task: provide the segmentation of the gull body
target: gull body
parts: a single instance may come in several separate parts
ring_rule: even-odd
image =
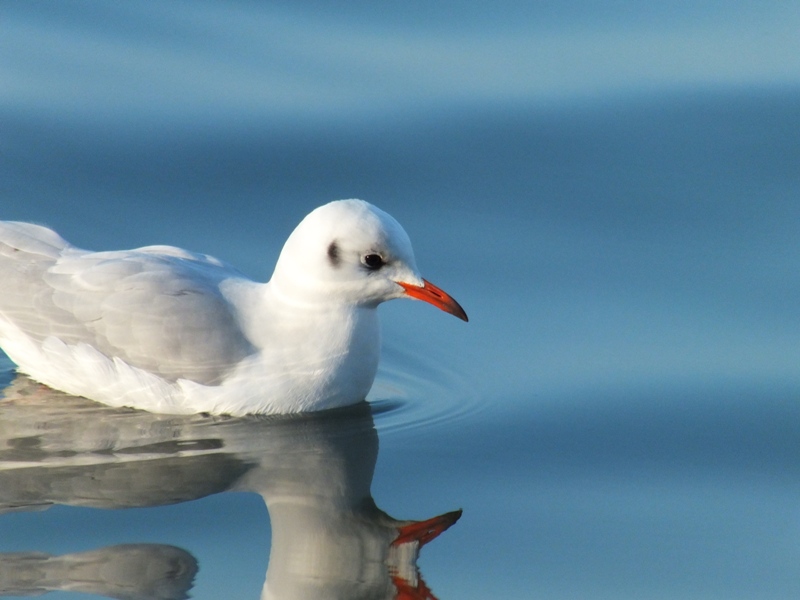
[[[317,208],[302,221],[287,239],[269,283],[252,282],[238,271],[212,257],[167,246],[152,246],[126,251],[92,252],[73,247],[51,229],[27,223],[0,221],[0,346],[25,374],[53,388],[115,406],[127,406],[162,413],[268,414],[301,412],[345,406],[363,400],[372,385],[378,366],[381,339],[376,308],[383,301],[403,297],[422,299],[465,320],[467,316],[453,298],[420,277],[407,233],[390,215],[362,200],[341,200]]]

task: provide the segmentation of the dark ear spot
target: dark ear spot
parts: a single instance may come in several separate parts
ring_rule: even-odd
[[[340,250],[338,245],[335,239],[328,247],[327,252],[328,258],[330,263],[333,268],[338,267],[341,261],[340,254]]]

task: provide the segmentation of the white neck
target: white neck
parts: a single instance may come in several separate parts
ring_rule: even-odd
[[[298,401],[306,408],[320,409],[341,406],[365,397],[371,386],[377,371],[380,346],[379,322],[376,309],[342,304],[307,301],[301,304],[286,296],[280,287],[269,284],[247,284],[242,282],[228,287],[223,292],[236,307],[243,331],[258,351],[257,359],[248,366],[248,377],[255,376],[266,393],[276,401],[285,398],[296,405]],[[270,315],[269,319],[260,318],[265,312]],[[277,339],[281,340],[280,345],[273,342]]]

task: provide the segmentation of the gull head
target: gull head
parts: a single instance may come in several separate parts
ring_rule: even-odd
[[[278,260],[270,285],[275,287],[285,296],[300,304],[309,303],[348,304],[354,306],[373,308],[382,302],[395,298],[408,297],[425,301],[466,321],[468,317],[458,303],[442,290],[422,278],[417,268],[410,240],[402,226],[388,214],[363,200],[338,200],[317,208],[304,218],[288,238]]]

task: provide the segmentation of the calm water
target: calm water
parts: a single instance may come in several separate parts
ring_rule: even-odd
[[[420,303],[394,302],[382,307],[385,345],[381,372],[366,406],[330,415],[274,420],[158,416],[111,409],[51,393],[14,376],[10,362],[0,363],[0,593],[10,596],[53,591],[49,597],[182,598],[320,598],[393,598],[405,584],[439,598],[782,599],[800,596],[800,234],[800,11],[788,3],[615,3],[600,10],[592,2],[562,2],[447,5],[353,3],[336,12],[323,3],[180,3],[167,5],[78,2],[0,3],[0,218],[46,222],[78,246],[101,250],[166,242],[217,256],[265,280],[289,231],[313,207],[335,198],[364,197],[393,214],[408,229],[423,275],[457,297],[471,317],[468,325]],[[398,526],[463,508],[462,518],[423,549],[415,567],[413,552],[390,547]]]

